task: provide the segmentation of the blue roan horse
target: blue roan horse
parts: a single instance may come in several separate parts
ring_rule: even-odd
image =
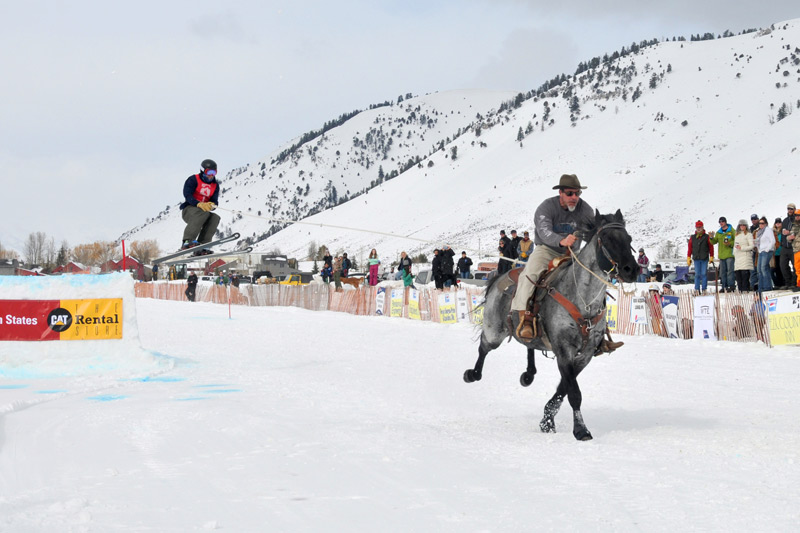
[[[528,352],[528,366],[520,378],[522,386],[529,386],[533,381],[536,370],[534,359],[535,349],[551,350],[556,357],[561,379],[554,395],[546,404],[539,429],[550,434],[556,431],[554,419],[566,395],[573,410],[574,418],[573,435],[579,440],[589,440],[593,437],[585,425],[580,411],[582,399],[577,377],[598,351],[606,331],[605,306],[606,281],[614,277],[625,282],[635,282],[638,266],[632,252],[630,235],[626,231],[622,214],[619,210],[614,215],[601,215],[596,211],[594,225],[581,229],[580,236],[588,242],[571,262],[555,270],[546,280],[547,294],[541,299],[539,313],[542,336],[526,344]],[[509,272],[493,279],[486,288],[479,356],[474,368],[464,372],[464,380],[469,383],[480,380],[486,355],[515,333],[517,313],[510,313],[512,298],[516,284],[515,277]]]

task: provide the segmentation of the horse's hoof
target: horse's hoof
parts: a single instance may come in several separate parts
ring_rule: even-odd
[[[529,373],[530,372],[525,372],[521,374],[520,379],[520,383],[523,387],[527,387],[531,385],[533,383],[534,379],[534,375]]]
[[[469,369],[464,372],[463,378],[466,383],[470,383],[481,380],[481,374],[477,372],[473,369]]]
[[[541,421],[539,425],[540,429],[543,433],[556,433],[556,430],[554,422],[552,419],[548,419],[546,418]]]
[[[586,428],[581,431],[574,432],[574,434],[575,438],[580,441],[588,441],[593,439],[592,435],[591,434]]]

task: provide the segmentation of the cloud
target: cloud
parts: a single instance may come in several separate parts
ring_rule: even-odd
[[[476,87],[525,91],[537,88],[548,79],[573,68],[578,62],[578,49],[572,37],[564,32],[545,28],[516,29],[506,37],[499,52],[491,57],[479,70],[474,81]]]

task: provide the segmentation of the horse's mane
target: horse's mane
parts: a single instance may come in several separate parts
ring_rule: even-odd
[[[617,210],[617,214],[601,214],[596,211],[594,220],[579,228],[582,239],[586,242],[590,241],[601,227],[608,223],[617,222],[624,224],[621,213]],[[618,213],[620,217],[616,217]]]

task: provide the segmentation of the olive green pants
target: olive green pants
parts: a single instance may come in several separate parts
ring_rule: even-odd
[[[182,219],[187,223],[183,236],[183,241],[197,241],[202,244],[210,242],[213,238],[221,218],[213,212],[207,212],[195,206],[187,206],[182,211]]]

